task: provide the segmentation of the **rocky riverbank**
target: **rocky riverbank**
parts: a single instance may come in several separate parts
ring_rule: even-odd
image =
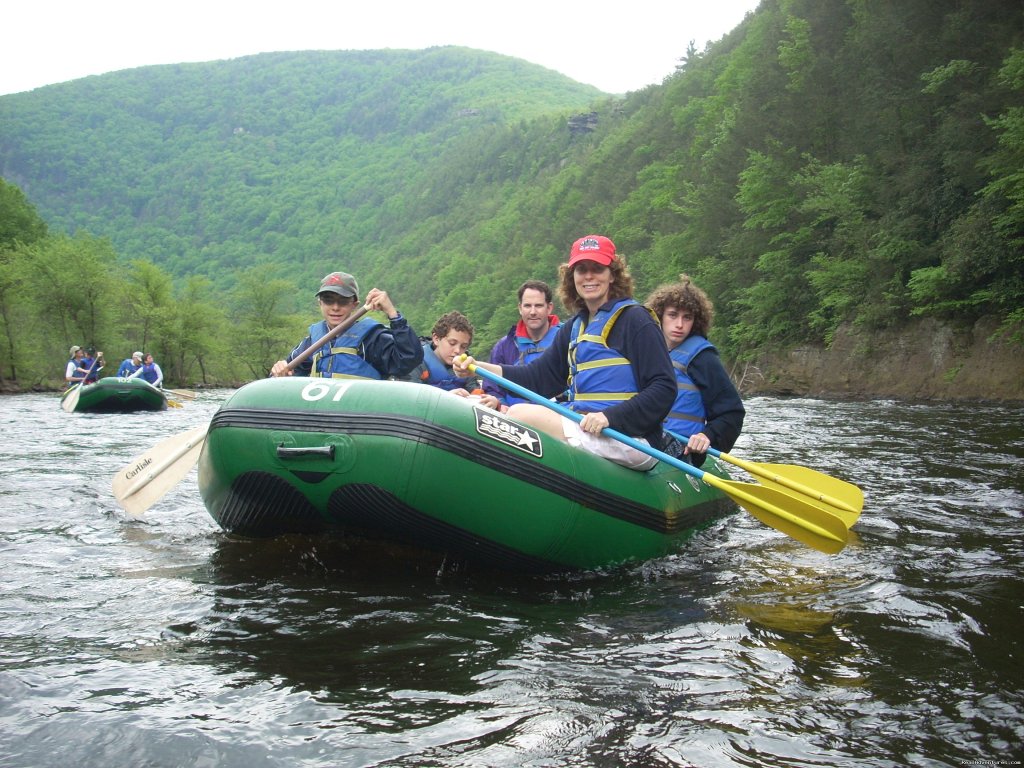
[[[982,320],[972,326],[960,327],[930,319],[924,319],[887,334],[864,335],[848,327],[839,329],[831,347],[799,347],[784,353],[765,355],[744,369],[737,365],[735,373],[742,392],[747,396],[759,394],[795,395],[841,398],[882,398],[951,401],[964,400],[1024,403],[1024,346],[995,337],[998,326],[994,320]]]

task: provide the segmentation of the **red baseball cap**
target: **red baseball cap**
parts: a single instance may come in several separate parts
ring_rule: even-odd
[[[614,243],[609,238],[598,235],[587,235],[575,241],[571,247],[569,264],[570,268],[580,261],[590,260],[604,266],[610,265],[617,255]]]

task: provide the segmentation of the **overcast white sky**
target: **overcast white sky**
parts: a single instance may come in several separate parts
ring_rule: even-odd
[[[513,0],[504,4],[479,0],[221,0],[20,0],[5,4],[2,14],[4,31],[0,37],[0,94],[14,93],[82,77],[146,65],[209,61],[272,51],[368,49],[418,49],[439,45],[459,45],[514,56],[546,67],[610,93],[622,93],[660,82],[672,72],[692,38],[700,50],[736,27],[759,0]]]

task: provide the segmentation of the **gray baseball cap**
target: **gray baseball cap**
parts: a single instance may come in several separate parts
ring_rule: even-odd
[[[343,297],[355,297],[359,295],[359,291],[357,283],[354,277],[348,273],[340,272],[332,272],[323,278],[316,295],[318,296],[322,293],[329,292],[335,293]]]

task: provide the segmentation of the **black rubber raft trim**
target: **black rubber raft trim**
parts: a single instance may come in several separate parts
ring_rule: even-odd
[[[700,527],[722,516],[728,508],[720,499],[711,499],[667,517],[663,510],[638,503],[630,498],[606,492],[525,456],[520,456],[484,441],[475,440],[461,432],[433,422],[397,414],[375,414],[290,411],[275,409],[227,408],[217,412],[211,422],[211,430],[227,427],[270,430],[359,434],[392,437],[424,444],[456,455],[500,474],[538,487],[605,515],[663,534],[673,534],[687,529]]]

